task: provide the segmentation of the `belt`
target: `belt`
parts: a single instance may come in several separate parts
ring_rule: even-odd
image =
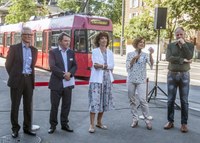
[[[28,77],[32,76],[32,74],[23,74],[24,77]]]
[[[171,73],[177,74],[189,72],[187,71],[168,71]]]

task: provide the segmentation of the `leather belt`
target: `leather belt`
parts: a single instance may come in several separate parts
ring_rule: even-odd
[[[185,73],[189,71],[168,71],[175,74]]]
[[[28,77],[32,76],[32,74],[23,74],[24,77]]]

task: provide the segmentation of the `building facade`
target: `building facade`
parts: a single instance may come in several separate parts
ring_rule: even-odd
[[[125,25],[127,25],[132,18],[141,14],[142,12],[143,6],[144,8],[144,4],[143,0],[125,0]]]

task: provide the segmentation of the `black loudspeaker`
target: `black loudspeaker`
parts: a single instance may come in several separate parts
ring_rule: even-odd
[[[154,23],[154,29],[166,29],[166,24],[167,12],[167,8],[163,8],[159,7],[157,8],[155,8]]]

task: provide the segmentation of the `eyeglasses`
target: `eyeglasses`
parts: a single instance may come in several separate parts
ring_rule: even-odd
[[[23,33],[22,35],[26,36],[30,36],[30,37],[34,35],[32,34]]]

